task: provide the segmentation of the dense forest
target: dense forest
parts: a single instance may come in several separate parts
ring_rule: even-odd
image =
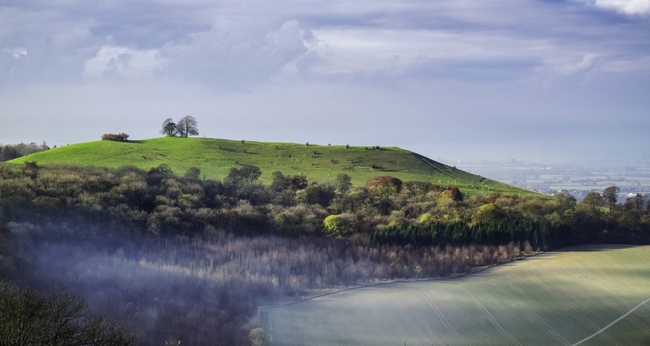
[[[465,195],[458,188],[379,175],[362,186],[351,186],[349,176],[341,174],[331,181],[310,182],[305,175],[287,176],[274,171],[271,185],[257,183],[262,171],[252,165],[233,169],[221,180],[203,180],[197,167],[177,175],[164,164],[146,171],[127,166],[116,170],[58,165],[39,166],[36,162],[27,162],[23,166],[0,164],[0,278],[43,290],[68,288],[69,292],[84,297],[93,311],[122,321],[143,345],[179,344],[202,345],[262,345],[269,342],[258,313],[259,306],[296,299],[334,289],[373,283],[381,280],[427,278],[470,272],[474,268],[509,261],[531,253],[582,243],[648,243],[650,239],[650,202],[640,194],[619,203],[615,187],[592,193],[579,204],[571,195],[547,196]]]

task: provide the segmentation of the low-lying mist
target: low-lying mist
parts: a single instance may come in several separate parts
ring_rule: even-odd
[[[384,280],[439,276],[470,271],[470,267],[508,260],[521,254],[519,248],[513,245],[500,247],[474,246],[441,249],[433,247],[413,248],[387,245],[369,246],[350,240],[330,238],[308,238],[261,235],[253,237],[234,236],[222,231],[209,238],[132,236],[120,238],[99,237],[91,238],[60,236],[64,234],[79,234],[83,226],[77,225],[62,229],[65,225],[39,225],[24,222],[9,224],[19,265],[16,275],[19,282],[41,289],[67,290],[86,299],[92,310],[122,322],[135,334],[142,345],[164,345],[181,343],[186,345],[250,345],[249,333],[254,328],[263,327],[263,322],[257,318],[257,307],[294,300],[325,291]]]

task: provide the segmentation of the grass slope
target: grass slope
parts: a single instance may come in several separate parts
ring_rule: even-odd
[[[9,161],[18,164],[28,161],[35,161],[39,164],[63,163],[84,166],[93,166],[115,168],[130,165],[147,170],[164,163],[169,165],[175,173],[181,175],[190,167],[198,167],[206,178],[219,179],[225,177],[231,168],[247,165],[259,166],[263,173],[261,181],[269,184],[272,172],[280,171],[285,175],[306,175],[310,181],[333,180],[339,172],[350,175],[354,185],[363,185],[369,178],[379,175],[390,175],[406,181],[413,180],[427,181],[444,186],[456,185],[465,193],[490,193],[495,191],[517,194],[527,194],[531,192],[455,169],[412,152],[394,147],[376,148],[357,146],[327,146],[290,143],[247,142],[220,139],[164,137],[128,142],[96,141],[69,145]]]
[[[305,345],[549,345],[635,345],[650,344],[650,257],[650,246],[629,247],[621,246],[583,246],[538,256],[459,278],[434,281],[389,284],[346,291],[286,306],[263,309],[275,346]]]

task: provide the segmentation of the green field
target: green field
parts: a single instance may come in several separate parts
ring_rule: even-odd
[[[349,174],[354,185],[363,185],[371,176],[388,175],[397,177],[404,181],[415,180],[427,181],[444,186],[457,186],[467,194],[500,192],[515,194],[531,194],[532,192],[471,174],[437,162],[412,152],[394,147],[377,148],[358,146],[347,146],[241,141],[218,139],[163,137],[137,141],[121,142],[97,141],[75,144],[37,153],[10,161],[19,164],[28,161],[36,161],[39,165],[56,163],[115,168],[129,165],[148,170],[163,163],[169,165],[175,174],[182,175],[191,167],[197,167],[208,179],[220,179],[226,176],[232,167],[240,168],[246,165],[258,166],[263,172],[261,182],[270,183],[272,171],[280,171],[285,175],[306,175],[310,181],[321,181],[332,180],[340,173]]]
[[[650,345],[650,246],[581,246],[537,256],[458,278],[432,281],[388,284],[349,290],[289,305],[263,309],[262,316],[267,324],[275,346],[304,345],[575,345]]]

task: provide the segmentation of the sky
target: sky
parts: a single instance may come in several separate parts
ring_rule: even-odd
[[[45,142],[51,146],[98,140],[102,134],[125,132],[133,139],[159,137],[163,121],[190,115],[197,119],[201,137],[306,143],[396,146],[445,160],[562,158],[569,160],[594,154],[605,159],[626,155],[649,158],[647,140],[650,127],[650,0],[422,0],[404,1],[274,0],[123,0],[101,1],[73,0],[2,0],[0,10],[0,143]]]

